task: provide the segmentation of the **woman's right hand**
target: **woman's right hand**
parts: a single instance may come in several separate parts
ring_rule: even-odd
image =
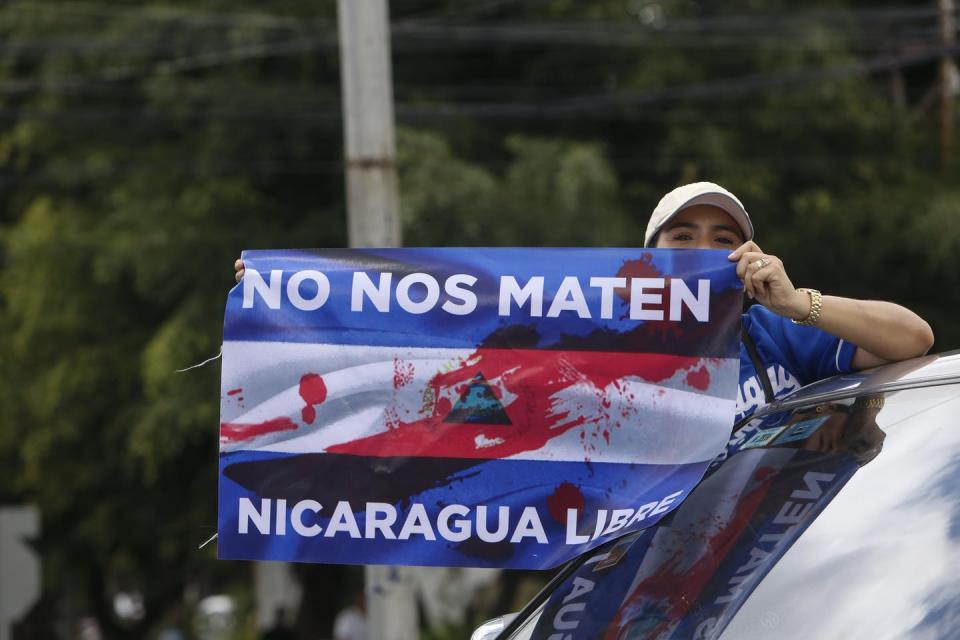
[[[234,262],[235,276],[236,283],[240,283],[244,275],[245,269],[244,262],[239,258]]]

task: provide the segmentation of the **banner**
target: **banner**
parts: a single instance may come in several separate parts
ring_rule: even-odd
[[[722,251],[609,249],[370,249],[350,250],[244,252],[245,278],[228,296],[224,328],[220,442],[219,558],[339,563],[551,568],[610,539],[652,525],[678,505],[727,443],[735,411],[742,290],[733,265]]]

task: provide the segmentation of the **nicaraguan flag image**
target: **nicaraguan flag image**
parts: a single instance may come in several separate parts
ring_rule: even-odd
[[[681,502],[728,440],[735,410],[742,288],[723,251],[612,249],[369,249],[244,252],[245,278],[228,296],[224,328],[220,439],[219,557],[314,562],[537,568],[553,567],[611,538],[652,525]]]

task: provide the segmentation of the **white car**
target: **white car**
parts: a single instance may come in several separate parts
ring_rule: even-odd
[[[569,563],[521,612],[493,620],[474,631],[473,640],[686,639],[930,639],[960,638],[960,352],[920,358],[817,382],[757,411],[749,420],[735,426],[727,453],[717,460],[685,502],[657,526],[625,536]]]

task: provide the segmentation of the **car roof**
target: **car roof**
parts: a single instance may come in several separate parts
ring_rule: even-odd
[[[744,421],[799,407],[850,398],[905,389],[959,383],[960,379],[960,349],[880,366],[863,371],[842,374],[807,385],[760,408]]]
[[[956,638],[960,623],[960,583],[955,576],[960,562],[960,426],[956,419],[960,405],[960,386],[956,377],[958,357],[926,357],[922,366],[898,377],[857,386],[855,395],[886,399],[875,419],[884,436],[880,444],[843,483],[779,561],[768,565],[769,575],[756,575],[756,586],[721,637],[748,640],[769,638],[872,637],[927,639]],[[790,413],[804,412],[814,395],[806,392],[802,405]]]
[[[662,602],[692,602],[690,610],[674,615],[678,632],[650,637],[717,637],[733,619],[723,638],[832,637],[841,627],[850,632],[895,627],[889,637],[947,638],[960,622],[960,588],[951,569],[960,558],[960,427],[954,419],[960,399],[960,350],[842,375],[810,385],[756,412],[742,430],[747,439],[765,431],[783,433],[782,442],[758,439],[718,465],[684,504],[661,525],[623,538],[622,570],[610,564],[602,593],[597,580],[596,602],[622,602],[617,613],[625,624],[659,624],[671,616],[651,617],[651,612],[670,613]],[[784,447],[803,447],[802,438],[789,435],[806,424],[810,434],[831,414],[839,421],[837,433],[855,435],[828,452],[792,451]],[[570,595],[563,591],[577,571],[583,579],[599,580],[597,569],[571,567],[567,575],[556,580],[551,603],[567,605]],[[658,553],[671,548],[669,557],[658,565],[646,556],[648,547]],[[724,504],[737,504],[736,518],[711,509]],[[777,520],[797,516],[795,537]],[[718,546],[716,534],[732,530],[738,522],[741,529]],[[608,618],[591,602],[591,624]],[[593,551],[594,557],[612,554],[613,544]],[[557,614],[547,602],[542,617],[549,621]],[[697,584],[693,576],[706,566],[712,567]],[[742,480],[744,490],[732,489]],[[713,523],[727,520],[718,530]]]

